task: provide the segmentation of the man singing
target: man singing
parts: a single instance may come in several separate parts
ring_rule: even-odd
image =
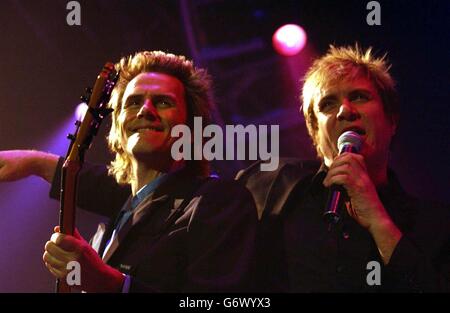
[[[399,117],[399,105],[393,81],[385,58],[375,58],[370,49],[364,51],[358,47],[332,47],[327,54],[316,60],[306,74],[302,92],[303,114],[320,162],[285,160],[276,173],[261,172],[254,166],[239,174],[238,178],[252,190],[265,233],[268,253],[272,254],[271,262],[265,267],[272,270],[267,277],[280,277],[273,281],[282,290],[294,292],[399,292],[410,291],[415,292],[448,290],[450,278],[450,211],[448,207],[415,199],[404,192],[393,172],[388,166],[389,148],[397,128]],[[323,218],[332,185],[334,190],[338,187],[346,197],[339,209],[339,222],[331,224]],[[337,143],[339,137],[346,131],[354,131],[361,142],[360,153],[347,152],[339,154]]]

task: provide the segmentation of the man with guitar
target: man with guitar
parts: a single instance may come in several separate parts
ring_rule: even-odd
[[[112,92],[109,106],[113,109],[112,124],[108,138],[109,147],[116,154],[107,177],[105,167],[86,164],[79,176],[78,207],[109,217],[111,222],[106,226],[102,224],[89,245],[75,229],[73,235],[62,234],[58,225],[45,247],[43,259],[47,268],[55,277],[64,280],[68,272],[67,263],[77,260],[81,269],[81,285],[76,288],[89,292],[229,292],[252,291],[255,286],[253,279],[256,244],[257,215],[250,193],[238,184],[210,178],[208,164],[204,161],[175,161],[171,155],[171,146],[176,139],[170,136],[172,127],[179,124],[192,125],[195,116],[201,116],[205,122],[211,120],[210,76],[183,57],[156,51],[151,52],[143,51],[123,59],[115,66],[120,75],[118,81]],[[57,156],[36,151],[5,151],[0,158],[0,181],[15,180],[31,175],[41,176],[52,184],[51,197],[59,197],[60,170],[63,160]],[[225,190],[233,194],[233,198],[216,196]]]

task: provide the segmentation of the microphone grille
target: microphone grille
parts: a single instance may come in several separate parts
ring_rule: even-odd
[[[360,151],[362,143],[362,139],[360,135],[357,133],[353,131],[346,131],[339,136],[337,144],[339,151],[342,151],[343,147],[347,145],[351,145],[355,151],[356,153]]]

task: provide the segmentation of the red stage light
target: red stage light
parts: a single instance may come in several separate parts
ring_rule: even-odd
[[[292,56],[297,54],[303,49],[306,44],[307,40],[306,32],[300,26],[293,24],[288,24],[279,28],[274,34],[272,38],[272,42],[275,50],[280,54],[286,56]]]

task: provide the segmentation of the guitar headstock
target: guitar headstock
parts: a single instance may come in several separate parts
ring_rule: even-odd
[[[83,163],[84,153],[90,146],[93,138],[97,133],[100,126],[104,118],[112,112],[112,109],[106,107],[111,95],[111,93],[119,77],[119,73],[115,71],[114,64],[109,62],[104,65],[102,70],[98,76],[92,89],[87,89],[87,95],[82,99],[86,101],[88,109],[82,121],[77,121],[76,124],[77,128],[74,134],[67,137],[71,140],[71,143],[66,157],[66,161],[81,163]]]

